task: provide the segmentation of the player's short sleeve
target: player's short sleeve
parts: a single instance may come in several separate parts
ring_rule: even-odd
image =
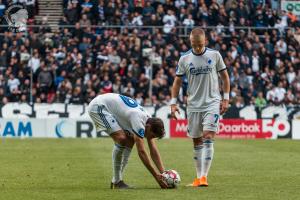
[[[182,58],[183,57],[181,57],[178,62],[177,66],[176,67],[176,76],[184,76],[185,74],[185,69],[184,64]]]
[[[145,125],[141,117],[133,116],[131,118],[131,124],[132,128],[131,132],[132,132],[138,136],[138,137],[143,138],[145,137]]]
[[[220,53],[218,52],[217,52],[216,67],[217,71],[220,72],[226,69],[226,66]]]

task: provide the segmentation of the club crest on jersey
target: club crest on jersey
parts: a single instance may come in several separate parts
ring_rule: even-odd
[[[204,74],[208,74],[212,72],[212,68],[210,66],[206,66],[196,67],[192,64],[194,63],[190,63],[189,66],[190,74],[195,75]],[[210,62],[212,62],[211,59]]]

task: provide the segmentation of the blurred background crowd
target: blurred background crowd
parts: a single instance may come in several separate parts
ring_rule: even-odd
[[[2,27],[0,29],[0,97],[2,105],[11,102],[40,102],[51,103],[55,102],[79,104],[89,103],[96,95],[110,92],[121,93],[136,98],[141,105],[161,105],[168,104],[170,97],[170,89],[174,79],[177,62],[182,54],[190,49],[188,34],[193,27],[200,26],[207,31],[207,47],[220,51],[230,74],[231,86],[231,103],[237,107],[248,105],[263,107],[269,104],[280,104],[293,105],[300,104],[300,21],[292,12],[279,10],[279,2],[275,0],[255,0],[251,1],[243,0],[178,0],[174,1],[134,0],[129,1],[113,0],[109,1],[101,0],[97,1],[89,0],[80,1],[74,0],[63,0],[64,14],[60,21],[58,30],[51,28],[47,22],[47,18],[37,24],[34,19],[34,15],[38,12],[38,2],[27,0],[19,2],[27,6],[31,10],[28,22],[39,26],[29,27],[27,33],[13,33]],[[186,93],[187,83],[185,79],[179,98],[181,103],[186,103]],[[154,53],[154,61],[142,56],[145,48],[151,48]],[[0,0],[0,18],[9,4]],[[150,79],[152,79],[152,96],[149,96]]]

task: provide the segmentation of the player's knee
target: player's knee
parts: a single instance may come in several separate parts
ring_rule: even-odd
[[[206,131],[208,132],[204,132],[203,135],[203,140],[212,140],[214,138],[215,132],[211,131]]]
[[[204,136],[204,140],[212,140],[213,138],[214,137],[210,134],[208,134]]]
[[[194,147],[198,146],[203,144],[203,138],[201,137],[197,138],[193,138]]]
[[[114,133],[116,134],[112,134],[111,137],[113,138],[114,142],[123,146],[126,146],[127,142],[127,138],[125,134],[123,133]]]
[[[120,143],[122,146],[126,146],[127,142],[127,140],[126,136],[122,136],[118,138],[119,145]]]
[[[126,146],[127,144],[126,139],[120,139],[116,142],[122,146]]]
[[[130,148],[132,148],[133,147],[135,142],[134,141],[133,137],[128,137],[127,135],[127,142],[126,146]]]

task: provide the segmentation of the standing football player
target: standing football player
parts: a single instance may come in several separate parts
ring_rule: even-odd
[[[138,154],[141,160],[145,166],[153,176],[160,186],[162,188],[168,188],[161,174],[164,172],[164,166],[159,152],[155,142],[155,138],[161,138],[165,135],[164,124],[160,118],[151,118],[149,114],[134,100],[126,96],[112,93],[96,96],[90,103],[88,109],[89,114],[95,125],[97,131],[106,131],[113,140],[115,144],[112,152],[113,176],[111,184],[111,189],[125,189],[132,188],[123,181],[122,176],[130,155],[132,147],[136,143]],[[151,158],[153,161],[157,169],[154,168],[145,149],[144,140],[146,137],[148,144]]]
[[[190,41],[192,49],[181,56],[178,62],[175,79],[172,88],[171,111],[171,117],[177,119],[175,113],[180,111],[179,110],[176,104],[178,95],[182,82],[182,76],[186,76],[188,83],[187,96],[188,94],[187,103],[188,133],[188,136],[192,138],[194,147],[194,159],[197,177],[190,186],[198,187],[199,186],[208,186],[207,178],[214,154],[214,137],[218,130],[220,115],[224,114],[228,108],[229,104],[230,80],[223,59],[218,51],[205,47],[205,32],[199,28],[192,29],[190,36]],[[219,89],[218,73],[219,74],[223,84],[223,98],[221,97]]]

